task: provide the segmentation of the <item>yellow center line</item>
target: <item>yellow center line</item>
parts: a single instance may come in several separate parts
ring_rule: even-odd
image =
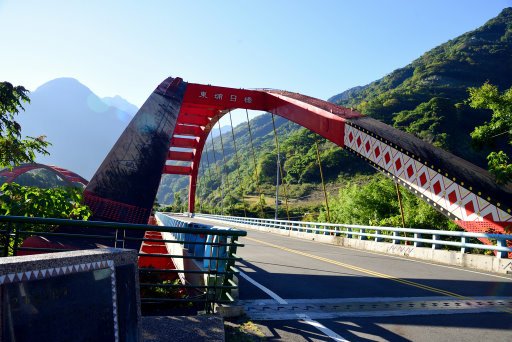
[[[400,283],[447,296],[457,298],[463,300],[476,300],[473,298],[464,296],[448,291],[422,284],[400,278],[390,275],[378,272],[352,265],[330,259],[307,253],[270,243],[245,236],[244,238],[256,242],[278,249],[303,256],[322,261],[366,274]],[[507,308],[499,308],[501,311],[512,314],[512,310]]]

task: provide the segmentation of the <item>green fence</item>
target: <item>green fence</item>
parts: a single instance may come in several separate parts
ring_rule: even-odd
[[[199,311],[212,312],[216,304],[230,303],[235,300],[238,287],[235,274],[238,272],[233,264],[239,259],[235,254],[238,247],[244,246],[236,242],[238,238],[247,235],[245,231],[233,229],[220,229],[212,227],[191,227],[159,226],[106,222],[8,216],[0,216],[0,256],[4,257],[95,248],[131,248],[139,251],[139,272],[141,299],[143,314],[193,313]],[[193,253],[199,249],[204,253]],[[196,266],[188,268],[187,264]]]

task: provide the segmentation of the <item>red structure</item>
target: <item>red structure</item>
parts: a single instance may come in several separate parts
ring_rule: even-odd
[[[190,175],[190,187],[188,203],[189,211],[194,213],[195,207],[195,195],[198,171],[203,148],[210,131],[222,116],[232,110],[238,108],[267,111],[283,117],[315,132],[330,140],[338,145],[343,147],[344,135],[343,137],[345,119],[361,117],[359,113],[313,98],[298,94],[272,90],[249,90],[228,88],[195,84],[188,84],[172,138],[167,160],[172,162],[181,161],[191,162],[189,166],[165,165],[164,173]],[[189,148],[189,152],[182,151]],[[177,152],[177,148],[183,150]]]
[[[512,225],[512,186],[498,186],[488,172],[470,163],[410,135],[354,111],[317,99],[295,93],[270,89],[246,90],[182,82],[181,78],[169,78],[160,84],[140,110],[91,181],[86,190],[86,198],[98,218],[129,222],[147,222],[152,204],[156,194],[161,173],[190,176],[188,207],[190,212],[194,212],[197,178],[202,151],[209,133],[218,120],[229,111],[240,108],[267,111],[292,121],[315,132],[363,159],[374,167],[403,185],[451,218],[466,230],[479,232],[493,230],[500,233]]]
[[[58,175],[62,179],[70,186],[75,186],[77,182],[87,187],[88,181],[79,175],[71,171],[56,166],[34,163],[29,164],[23,164],[14,168],[10,170],[7,168],[0,171],[0,177],[5,177],[4,182],[9,183],[15,181],[17,177],[30,171],[38,169],[45,169],[50,171]]]

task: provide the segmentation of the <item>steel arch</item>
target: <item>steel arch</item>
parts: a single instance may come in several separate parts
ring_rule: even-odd
[[[0,171],[0,177],[4,177],[6,178],[4,182],[9,183],[15,181],[17,177],[23,174],[32,170],[39,169],[44,169],[49,170],[55,173],[60,177],[70,186],[75,186],[75,183],[79,183],[87,187],[88,181],[79,175],[73,172],[63,168],[56,166],[52,165],[48,165],[36,163],[30,163],[28,164],[23,164],[19,166],[9,169],[7,168]]]
[[[188,206],[190,213],[195,211],[195,194],[200,161],[205,142],[213,126],[226,113],[237,108],[266,111],[281,116],[313,131],[366,161],[375,168],[402,184],[469,231],[486,231],[490,229],[500,232],[512,224],[512,186],[498,186],[488,172],[466,161],[408,134],[347,108],[301,94],[271,89],[239,89],[183,82],[181,78],[170,77],[159,85],[140,109],[87,186],[85,196],[94,213],[96,219],[143,223],[148,219],[162,173],[188,175],[190,180]],[[189,165],[180,165],[183,161]]]

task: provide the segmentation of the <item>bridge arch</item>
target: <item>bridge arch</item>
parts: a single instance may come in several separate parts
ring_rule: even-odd
[[[190,180],[188,206],[190,212],[194,212],[197,178],[201,156],[207,137],[215,123],[224,115],[235,108],[267,111],[287,119],[309,129],[368,162],[372,166],[408,188],[469,231],[486,231],[490,229],[500,232],[512,224],[512,186],[498,186],[488,172],[466,161],[408,134],[352,110],[318,99],[295,93],[270,89],[247,90],[183,82],[182,78],[168,78],[158,86],[141,108],[101,165],[86,189],[85,197],[96,219],[141,223],[147,222],[162,174],[188,175]],[[179,165],[187,161],[189,165]]]
[[[75,173],[66,169],[56,166],[52,165],[48,165],[36,163],[29,163],[20,165],[11,169],[6,168],[0,171],[0,180],[5,183],[14,182],[20,176],[30,171],[39,169],[43,169],[48,170],[60,177],[66,184],[68,186],[75,186],[78,184],[84,187],[88,184],[87,180]]]

